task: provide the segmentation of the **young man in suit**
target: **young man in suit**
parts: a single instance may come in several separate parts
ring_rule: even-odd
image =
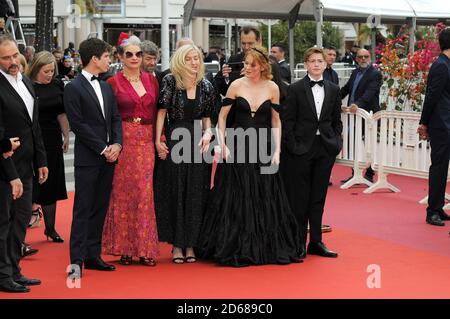
[[[381,72],[376,69],[371,63],[371,56],[369,51],[365,49],[358,49],[356,53],[356,60],[358,64],[358,68],[353,71],[349,80],[341,89],[341,97],[344,98],[348,95],[348,106],[351,112],[356,112],[359,107],[369,112],[371,111],[374,113],[380,111],[379,98],[380,90],[382,83],[382,77]],[[364,177],[371,182],[373,182],[375,171],[369,166],[366,171]],[[352,176],[340,182],[344,183],[352,178]]]
[[[80,75],[65,88],[64,103],[71,128],[75,135],[75,194],[70,243],[70,256],[72,267],[70,275],[81,275],[81,268],[108,271],[116,270],[114,266],[106,263],[100,258],[103,226],[109,203],[115,164],[121,151],[122,137],[121,118],[118,112],[116,100],[110,85],[98,79],[98,75],[107,71],[110,63],[109,46],[105,41],[94,38],[81,42],[79,52],[84,67]]]
[[[321,48],[309,48],[305,54],[304,61],[308,73],[302,80],[298,81],[290,86],[285,107],[281,115],[283,131],[282,136],[282,147],[280,167],[289,203],[294,214],[297,218],[301,231],[303,258],[306,253],[326,257],[337,257],[337,253],[330,251],[322,241],[322,233],[321,229],[323,212],[331,171],[336,157],[342,147],[341,99],[338,86],[329,81],[323,80],[323,73],[326,67],[326,58]],[[306,248],[308,222],[310,226],[310,238],[307,251]]]
[[[447,182],[448,168],[450,156],[450,28],[446,28],[439,34],[439,43],[442,52],[439,57],[432,65],[428,76],[426,93],[419,126],[418,132],[421,139],[429,139],[431,147],[431,160],[432,164],[429,170],[429,193],[426,222],[431,225],[440,226],[445,226],[443,221],[450,220],[450,216],[444,212],[443,207],[445,204],[445,191]]]
[[[33,175],[37,175],[41,184],[46,181],[48,174],[46,155],[38,119],[38,107],[32,83],[27,77],[21,75],[19,68],[20,63],[18,45],[10,35],[0,35],[0,139],[14,137],[19,137],[21,146],[8,158],[0,157],[0,291],[13,292],[30,292],[27,286],[38,285],[42,282],[37,279],[29,279],[22,274],[19,264],[21,257],[21,245],[25,238],[26,230],[31,217],[32,203],[32,187]]]

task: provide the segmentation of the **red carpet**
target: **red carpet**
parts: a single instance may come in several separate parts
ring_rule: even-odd
[[[31,294],[12,294],[0,293],[0,299],[17,298],[181,298],[268,298],[272,299],[325,298],[450,298],[450,222],[444,227],[436,227],[425,224],[425,206],[418,204],[418,200],[426,195],[426,180],[394,176],[390,181],[403,191],[397,194],[384,192],[368,195],[362,193],[363,188],[344,190],[338,188],[338,181],[350,174],[350,169],[337,165],[333,172],[334,184],[329,190],[324,222],[333,226],[333,232],[324,234],[324,241],[330,248],[339,252],[339,259],[328,259],[309,255],[303,264],[293,264],[285,266],[262,266],[242,268],[225,268],[206,262],[178,265],[171,263],[169,246],[162,243],[162,254],[158,261],[157,267],[151,268],[139,265],[127,266],[118,265],[115,257],[105,256],[105,260],[115,262],[118,270],[108,273],[84,270],[80,289],[67,289],[65,271],[69,258],[68,244],[73,196],[58,206],[58,231],[66,240],[65,244],[46,243],[42,227],[29,230],[27,241],[40,250],[37,255],[25,258],[21,264],[25,275],[43,280],[42,286],[31,287]],[[381,269],[380,288],[371,289],[367,287],[367,266],[377,264]]]

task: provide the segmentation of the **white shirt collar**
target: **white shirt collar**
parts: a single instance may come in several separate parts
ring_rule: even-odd
[[[310,75],[308,73],[308,76],[311,82],[312,81],[316,81],[316,80],[312,79]],[[320,75],[322,76],[318,79],[320,80],[317,80],[318,81],[324,80],[323,79],[323,75]]]
[[[91,79],[94,75],[84,69],[81,72],[84,77],[85,75],[85,78],[89,81],[91,81]]]
[[[15,77],[7,73],[2,70],[0,70],[1,73],[10,81],[22,81],[23,77],[23,75],[19,72],[17,75],[17,77]]]

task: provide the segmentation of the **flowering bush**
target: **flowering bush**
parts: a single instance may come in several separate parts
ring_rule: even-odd
[[[408,25],[404,25],[401,29],[398,36],[389,38],[384,45],[377,46],[376,52],[380,57],[379,64],[379,68],[382,73],[384,82],[380,99],[382,109],[411,110],[420,111],[422,107],[426,88],[426,82],[430,66],[438,56],[440,52],[438,41],[439,33],[446,27],[442,22],[434,26],[423,28],[421,32],[416,33],[417,39],[414,52],[407,53],[409,45],[409,40]]]

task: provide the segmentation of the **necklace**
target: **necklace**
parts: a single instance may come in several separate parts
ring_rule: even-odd
[[[137,76],[131,77],[133,76],[129,76],[124,72],[122,72],[124,77],[130,82],[139,82],[141,78],[141,76],[139,73]]]

